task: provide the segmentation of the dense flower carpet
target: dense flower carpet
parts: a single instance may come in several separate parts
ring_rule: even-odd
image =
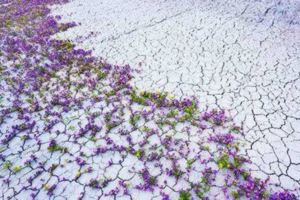
[[[91,56],[91,52],[76,48],[71,42],[53,39],[53,35],[76,25],[75,23],[58,23],[60,16],[51,16],[48,6],[67,2],[56,0],[0,0],[0,11],[0,165],[1,199],[160,199],[164,200],[173,199],[185,200],[194,199],[247,199],[294,200],[298,199],[293,191],[283,191],[269,186],[269,182],[253,176],[250,171],[251,161],[240,153],[240,138],[243,131],[224,110],[210,110],[200,111],[197,98],[189,97],[177,99],[166,93],[143,91],[129,83],[135,72],[128,66],[113,66],[98,58]]]

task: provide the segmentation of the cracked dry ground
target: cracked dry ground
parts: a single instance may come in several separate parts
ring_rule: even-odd
[[[271,0],[262,1],[246,0],[239,1],[229,0],[204,1],[200,0],[168,1],[159,0],[153,1],[126,0],[106,1],[90,1],[76,0],[71,3],[54,9],[54,13],[63,14],[63,20],[80,22],[79,26],[71,29],[65,33],[59,34],[57,38],[67,38],[73,40],[81,47],[94,50],[94,54],[106,58],[110,63],[129,64],[142,72],[134,78],[135,85],[155,91],[166,91],[178,96],[193,95],[199,99],[201,108],[222,108],[227,109],[238,123],[243,125],[245,136],[246,145],[243,149],[245,154],[254,162],[255,166],[252,170],[261,177],[270,177],[273,183],[279,184],[283,188],[290,188],[299,187],[300,183],[300,44],[300,1],[287,1]]]
[[[56,199],[126,199],[143,200],[239,199],[296,200],[299,196],[299,138],[299,67],[298,48],[299,38],[298,4],[294,1],[279,2],[239,1],[136,1],[77,0],[69,2],[65,0],[0,0],[0,199]],[[91,51],[80,50],[67,40],[56,39],[71,39],[80,47],[94,49],[93,53],[104,57],[107,61],[91,55]],[[107,64],[112,63],[123,64],[129,62],[133,67]],[[72,21],[81,22],[77,27]],[[170,92],[174,97],[161,91]],[[138,74],[135,69],[142,70]]]

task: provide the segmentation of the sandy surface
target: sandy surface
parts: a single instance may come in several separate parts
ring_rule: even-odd
[[[204,108],[207,106],[211,108],[217,107],[229,110],[238,123],[243,123],[245,134],[245,144],[244,151],[251,159],[257,167],[253,170],[260,178],[270,177],[272,182],[288,189],[300,186],[300,49],[300,2],[296,0],[283,1],[225,0],[206,1],[192,0],[181,1],[175,0],[157,0],[153,1],[139,0],[75,0],[63,6],[53,7],[53,14],[63,15],[62,21],[74,21],[80,23],[80,25],[58,35],[57,38],[67,38],[86,49],[93,49],[95,55],[105,58],[108,62],[118,64],[128,64],[141,71],[134,80],[137,87],[143,89],[166,91],[178,96],[193,95],[198,97]]]

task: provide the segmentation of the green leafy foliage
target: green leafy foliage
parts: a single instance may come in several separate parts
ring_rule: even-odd
[[[133,114],[130,118],[130,125],[131,123],[134,127],[137,123],[141,118],[141,116],[137,114]]]
[[[6,161],[5,163],[4,161],[3,168],[3,169],[7,170],[11,168],[12,167],[12,163],[10,161]]]
[[[140,149],[140,150],[135,151],[134,155],[138,158],[140,158],[144,156],[144,151]]]
[[[230,167],[229,156],[226,154],[222,155],[217,161],[217,164],[220,170],[221,169],[228,168]]]
[[[53,152],[57,152],[58,151],[62,152],[66,152],[69,150],[65,147],[63,147],[56,144],[56,145],[49,147],[48,146],[48,151]]]
[[[191,200],[191,194],[187,191],[184,191],[180,192],[179,200]]]
[[[20,166],[16,166],[12,169],[13,173],[17,174],[15,173],[17,173],[21,171],[22,169],[22,167]]]

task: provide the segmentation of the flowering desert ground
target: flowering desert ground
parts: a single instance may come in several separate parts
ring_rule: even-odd
[[[7,200],[47,199],[60,200],[87,199],[114,200],[184,200],[205,199],[296,200],[300,198],[300,0],[100,0],[0,0],[0,199]]]

